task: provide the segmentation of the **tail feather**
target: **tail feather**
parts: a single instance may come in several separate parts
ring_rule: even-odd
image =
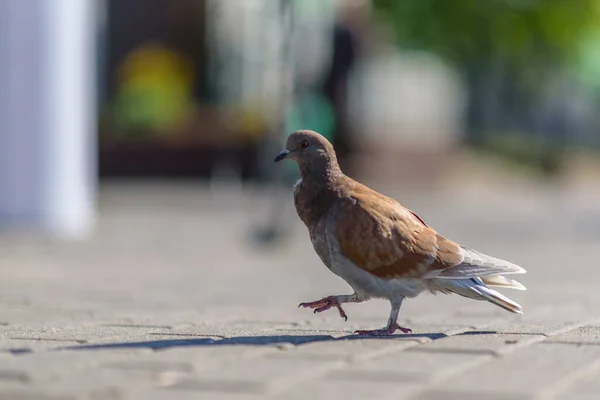
[[[523,314],[523,310],[522,306],[507,297],[496,291],[484,285],[477,285],[475,288],[486,300],[510,312],[521,314]]]
[[[527,290],[527,288],[518,281],[509,279],[503,276],[497,275],[491,275],[493,276],[480,277],[481,281],[487,286],[508,288],[518,290]]]
[[[498,292],[490,288],[479,278],[472,279],[456,279],[452,280],[448,279],[440,279],[435,281],[442,291],[449,291],[465,297],[480,300],[485,300],[502,308],[510,312],[521,314],[523,313],[523,308],[517,303]]]
[[[489,256],[469,248],[461,246],[460,250],[463,258],[461,263],[452,267],[440,270],[431,271],[425,278],[454,279],[460,279],[473,278],[496,275],[519,274],[526,273],[526,270],[519,266],[508,261]]]

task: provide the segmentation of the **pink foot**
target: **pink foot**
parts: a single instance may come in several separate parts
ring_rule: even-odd
[[[328,310],[333,307],[337,308],[340,316],[345,320],[348,319],[346,314],[337,300],[336,296],[330,296],[324,298],[320,300],[304,303],[299,304],[298,308],[299,307],[309,308],[314,309],[314,313],[319,313]]]
[[[400,330],[404,333],[412,333],[412,329],[402,327],[395,323],[383,329],[373,330],[357,330],[353,333],[361,335],[381,336],[385,336],[394,334],[396,330]]]

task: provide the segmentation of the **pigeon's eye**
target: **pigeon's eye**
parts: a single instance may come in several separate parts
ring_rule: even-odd
[[[300,144],[300,147],[303,149],[307,148],[309,144],[307,140],[303,140]]]

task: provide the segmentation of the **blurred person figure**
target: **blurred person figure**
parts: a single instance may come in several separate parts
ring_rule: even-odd
[[[338,16],[334,24],[331,40],[332,45],[331,58],[331,63],[321,87],[320,91],[330,103],[333,111],[334,125],[332,136],[332,142],[337,150],[338,158],[342,168],[347,168],[347,157],[352,148],[352,144],[349,123],[346,113],[348,100],[348,90],[347,86],[350,73],[361,54],[361,47],[368,28],[368,23],[371,7],[371,0],[338,0]]]

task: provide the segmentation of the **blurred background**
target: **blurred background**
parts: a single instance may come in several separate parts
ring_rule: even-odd
[[[399,186],[411,182],[439,183],[459,166],[467,173],[490,161],[518,176],[526,172],[542,180],[562,178],[583,161],[592,169],[600,139],[599,95],[600,85],[600,2],[596,0],[496,0],[488,2],[432,0],[177,0],[1,0],[0,5],[0,158],[0,225],[48,229],[76,236],[89,230],[96,214],[97,185],[125,178],[210,182],[209,191],[225,182],[228,187],[252,184],[290,185],[297,173],[293,165],[275,169],[270,161],[291,131],[301,128],[318,130],[334,143],[346,173],[361,179]]]
[[[600,2],[596,0],[496,0],[488,2],[431,0],[177,0],[1,0],[0,5],[0,166],[0,226],[43,229],[74,236],[90,231],[96,213],[97,187],[121,179],[209,182],[208,191],[224,186],[289,185],[297,173],[293,165],[274,169],[271,160],[291,131],[301,128],[318,130],[334,143],[347,173],[360,179],[398,186],[411,182],[434,183],[477,171],[493,162],[496,167],[520,177],[524,172],[539,179],[561,179],[583,163],[592,171],[600,139],[599,94],[600,86]]]

